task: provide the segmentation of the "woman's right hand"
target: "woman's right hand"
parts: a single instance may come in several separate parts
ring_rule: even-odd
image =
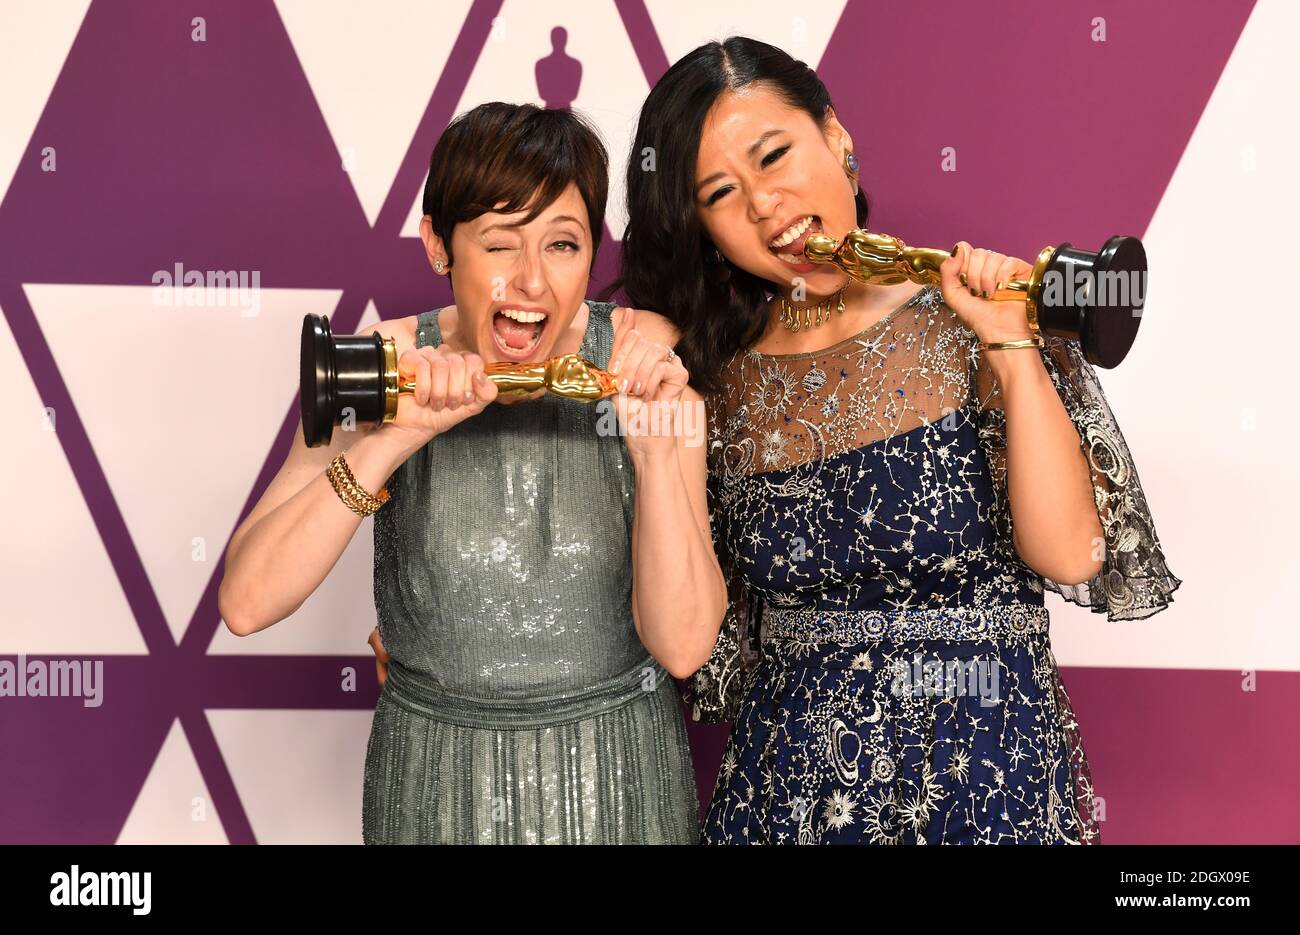
[[[414,393],[400,393],[396,417],[381,427],[387,434],[404,437],[412,450],[417,450],[433,438],[478,413],[497,398],[498,388],[485,374],[481,355],[451,350],[444,344],[436,348],[426,347],[407,350],[398,359],[399,381],[405,384],[413,379],[416,385]]]

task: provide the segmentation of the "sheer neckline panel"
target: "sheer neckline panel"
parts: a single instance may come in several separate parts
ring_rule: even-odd
[[[724,478],[795,469],[928,427],[948,433],[973,422],[985,401],[975,377],[974,335],[947,305],[939,289],[925,286],[894,311],[862,332],[823,350],[790,355],[765,355],[743,348],[724,365],[721,391],[709,397],[709,459]],[[937,452],[945,457],[945,444],[936,436]]]

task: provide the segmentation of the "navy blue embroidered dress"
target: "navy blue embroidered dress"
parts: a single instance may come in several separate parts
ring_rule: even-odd
[[[1092,843],[1098,838],[1086,757],[1048,638],[1045,586],[1114,619],[1144,617],[1165,607],[1179,582],[1166,568],[1128,451],[1092,372],[1074,343],[1051,338],[1042,358],[1083,442],[1106,541],[1103,569],[1093,581],[1073,587],[1045,580],[1022,563],[1013,549],[1005,483],[1005,424],[995,384],[970,332],[930,286],[867,330],[823,351],[783,356],[740,351],[724,370],[725,389],[710,399],[710,502],[716,546],[731,588],[732,602],[711,661],[693,678],[689,695],[696,719],[735,721],[702,833],[705,843]]]

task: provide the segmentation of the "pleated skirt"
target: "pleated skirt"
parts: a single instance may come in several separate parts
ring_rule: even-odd
[[[699,843],[699,809],[688,742],[676,686],[670,677],[615,709],[562,723],[527,728],[470,726],[445,720],[404,699],[389,676],[382,689],[373,720],[364,767],[362,824],[364,843],[493,844],[654,844]]]

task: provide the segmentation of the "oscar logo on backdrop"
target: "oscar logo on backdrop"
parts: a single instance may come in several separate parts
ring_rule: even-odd
[[[567,42],[567,31],[558,25],[551,30],[552,53],[536,62],[535,77],[539,93],[548,109],[568,110],[577,96],[582,76],[582,65],[580,61],[566,54],[564,48]]]

